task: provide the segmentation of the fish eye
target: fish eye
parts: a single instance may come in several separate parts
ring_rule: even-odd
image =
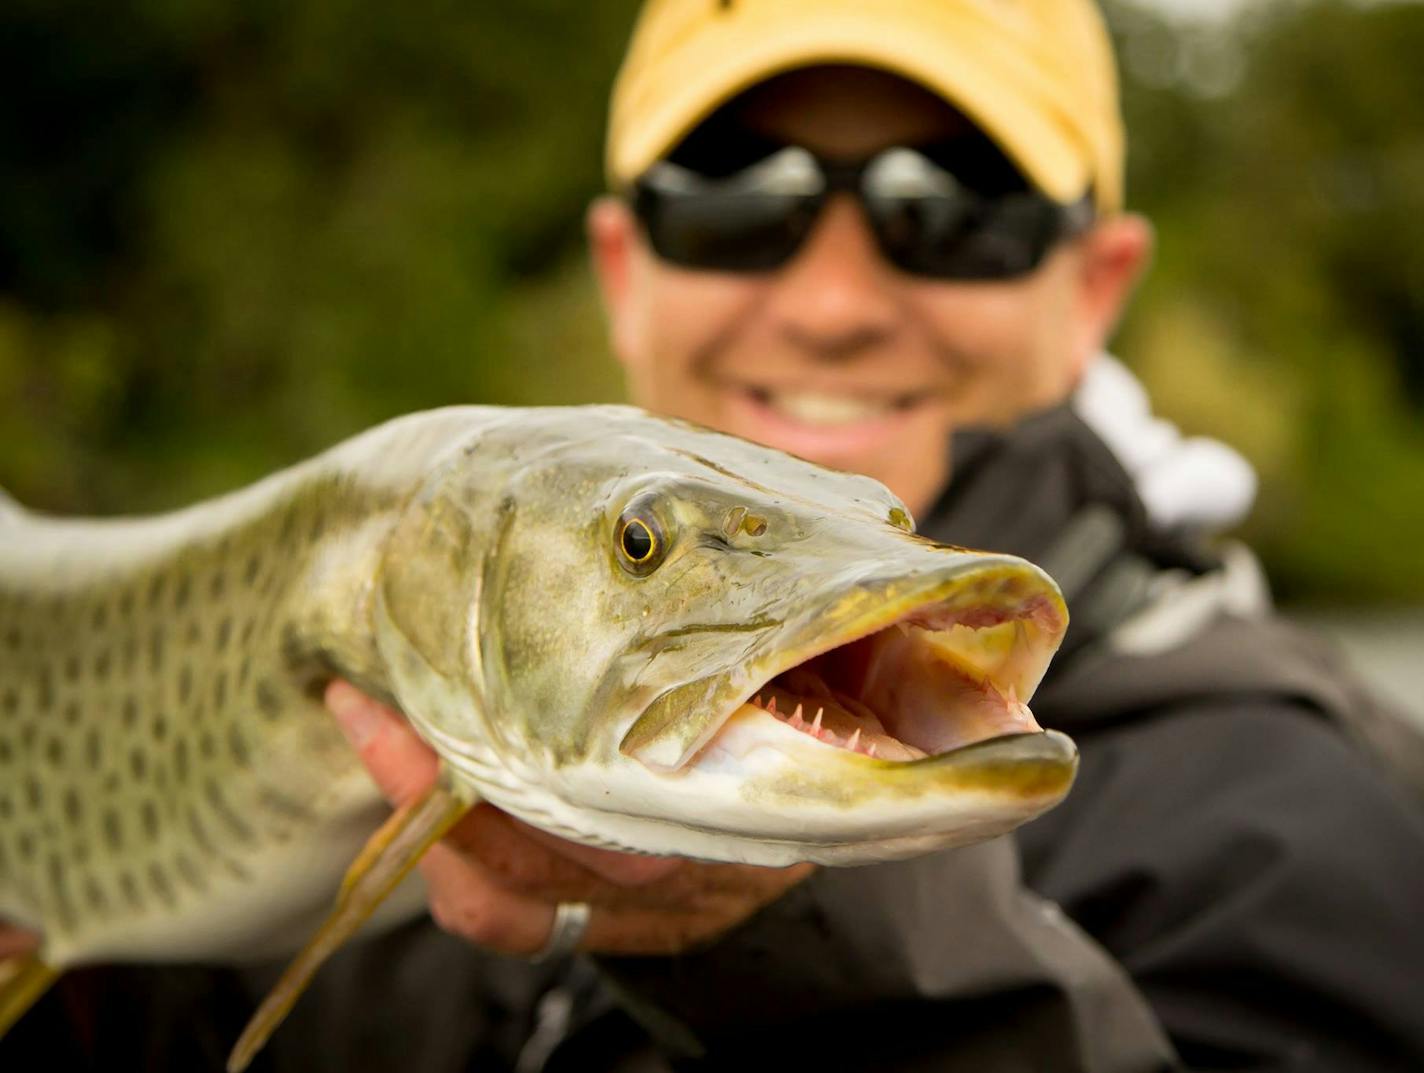
[[[657,518],[645,505],[634,505],[625,510],[616,526],[615,545],[619,560],[629,571],[638,576],[645,576],[658,566],[666,553],[666,539]]]
[[[622,550],[631,562],[639,564],[644,563],[652,557],[657,547],[656,537],[646,522],[637,517],[626,521],[623,527],[621,541]]]

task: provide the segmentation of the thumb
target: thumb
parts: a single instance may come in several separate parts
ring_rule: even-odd
[[[382,793],[393,806],[399,807],[417,800],[434,784],[438,770],[438,757],[418,736],[399,712],[365,695],[347,682],[336,680],[328,686],[325,695],[325,703]]]

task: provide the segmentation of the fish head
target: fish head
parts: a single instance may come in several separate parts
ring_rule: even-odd
[[[589,844],[770,865],[805,860],[842,864],[895,858],[980,839],[1010,829],[1055,805],[1072,785],[1078,755],[1067,736],[1038,727],[1026,705],[1067,628],[1066,607],[1051,578],[1022,559],[942,545],[915,535],[905,506],[875,480],[829,470],[722,434],[621,409],[605,412],[596,436],[549,436],[545,447],[506,472],[493,499],[461,493],[463,503],[484,503],[479,555],[465,564],[454,616],[465,625],[442,697],[414,706],[412,717],[454,771],[490,800],[549,829]]]

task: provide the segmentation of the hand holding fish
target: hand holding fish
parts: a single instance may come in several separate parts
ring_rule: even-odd
[[[593,915],[579,947],[592,952],[615,954],[674,953],[716,939],[812,873],[811,864],[780,868],[712,864],[623,853],[579,845],[529,826],[486,803],[477,806],[425,855],[420,867],[428,886],[432,915],[445,930],[486,948],[513,955],[529,955],[542,948],[551,932],[556,905],[577,900],[593,905]],[[438,759],[396,711],[367,697],[345,682],[332,683],[325,700],[387,799],[397,807],[419,798],[436,779]]]

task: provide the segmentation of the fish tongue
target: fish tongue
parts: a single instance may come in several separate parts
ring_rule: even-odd
[[[887,735],[861,734],[859,750],[879,759],[895,761],[911,761],[925,758],[927,753]]]
[[[888,733],[879,719],[863,705],[852,702],[843,708],[853,723],[847,744],[852,745],[858,751],[880,759],[902,761],[920,759],[928,754],[896,738]],[[839,698],[844,701],[849,698]]]

